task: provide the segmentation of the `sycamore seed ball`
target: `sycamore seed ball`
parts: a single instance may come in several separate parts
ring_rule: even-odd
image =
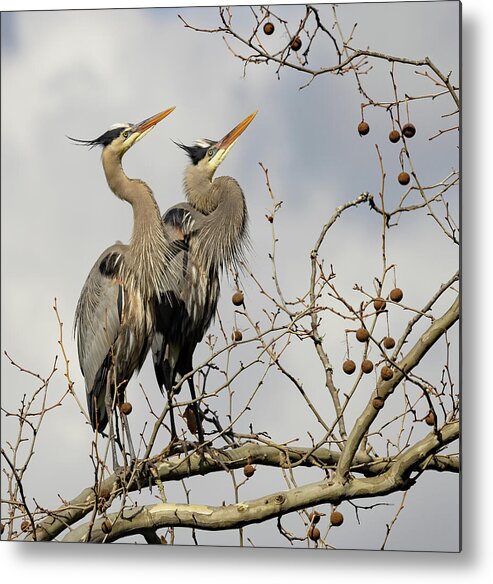
[[[309,514],[309,519],[313,524],[317,524],[320,520],[321,514],[315,511]]]
[[[384,400],[382,397],[378,396],[377,396],[373,398],[372,402],[372,406],[377,410],[379,410],[383,408],[384,406]]]
[[[403,126],[402,131],[403,135],[407,138],[411,138],[416,134],[416,130],[415,126],[411,123],[407,123]]]
[[[243,292],[239,291],[238,291],[234,293],[232,297],[232,301],[235,306],[240,306],[243,304],[244,300],[244,296]]]
[[[265,23],[263,29],[265,34],[269,36],[272,35],[275,29],[274,24],[270,22],[266,22],[268,23]]]
[[[402,300],[403,296],[403,291],[399,288],[394,288],[390,293],[389,298],[394,302],[399,302]]]
[[[356,366],[355,362],[353,360],[347,359],[343,364],[343,371],[347,374],[349,375],[355,372]]]
[[[368,341],[369,337],[370,336],[368,330],[364,327],[360,327],[356,332],[356,337],[359,342],[364,342]]]
[[[389,134],[389,140],[393,143],[397,143],[400,139],[400,133],[396,130],[392,130]]]
[[[335,526],[339,526],[343,524],[344,518],[341,512],[337,511],[333,511],[330,516],[330,521],[331,525]]]
[[[125,415],[129,415],[132,411],[133,408],[132,407],[131,403],[127,402],[125,402],[120,405],[120,409],[121,413]]]
[[[300,40],[299,36],[297,36],[293,38],[290,45],[291,49],[295,51],[299,51],[301,49],[302,43],[301,38]]]
[[[370,128],[367,122],[363,121],[359,123],[358,127],[358,131],[361,137],[362,136],[369,134]]]
[[[362,369],[363,373],[368,374],[372,372],[374,367],[373,363],[371,360],[367,359],[364,359],[361,365],[361,371]]]
[[[383,342],[385,348],[388,349],[392,349],[395,345],[395,340],[391,337],[385,337],[384,341]]]
[[[409,184],[410,180],[410,176],[407,172],[403,171],[398,176],[398,181],[401,185],[405,186],[405,185]]]
[[[393,375],[393,369],[387,366],[384,366],[381,370],[381,378],[384,380],[388,380],[392,379]]]
[[[254,466],[250,464],[246,464],[248,465],[245,465],[243,471],[245,476],[249,478],[252,477],[256,470]]]
[[[320,538],[320,530],[316,527],[312,526],[309,531],[309,537],[312,541],[317,542]]]
[[[373,305],[376,311],[380,311],[384,309],[386,306],[386,302],[383,298],[379,297],[378,297],[373,300]]]

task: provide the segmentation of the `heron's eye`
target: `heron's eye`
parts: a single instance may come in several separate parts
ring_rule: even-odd
[[[208,156],[211,157],[215,154],[215,149],[210,149],[208,152]]]
[[[122,135],[124,139],[127,139],[129,135],[129,131],[127,130],[126,130],[122,132]]]

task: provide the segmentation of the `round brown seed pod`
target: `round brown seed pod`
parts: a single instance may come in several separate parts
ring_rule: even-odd
[[[398,176],[398,181],[400,184],[405,186],[405,185],[409,184],[410,180],[410,176],[407,172],[403,171]]]
[[[358,127],[358,131],[361,137],[362,136],[366,135],[369,133],[370,129],[369,125],[367,122],[363,121],[359,123]]]
[[[395,288],[390,292],[389,297],[393,302],[399,302],[402,300],[403,296],[403,291],[399,288]]]
[[[396,344],[394,339],[391,337],[385,337],[384,341],[383,342],[385,348],[388,349],[392,349],[395,345]]]
[[[104,534],[108,534],[111,532],[113,524],[112,523],[107,517],[102,523],[101,526],[101,530]]]
[[[243,336],[241,331],[237,329],[236,328],[233,332],[232,336],[232,340],[236,342],[238,342],[242,340]]]
[[[265,34],[269,36],[273,34],[275,30],[274,24],[272,22],[268,22],[264,24],[263,30]]]
[[[391,367],[385,366],[383,367],[382,368],[380,374],[382,379],[385,380],[390,380],[393,376],[393,371]]]
[[[374,367],[373,363],[371,360],[367,359],[364,359],[361,365],[361,371],[362,369],[363,373],[368,374],[372,372]]]
[[[392,130],[389,134],[389,140],[393,143],[397,143],[400,139],[400,133],[396,130]]]
[[[416,130],[415,126],[411,123],[406,123],[402,128],[402,132],[405,137],[407,138],[411,138],[416,134]]]
[[[131,403],[127,402],[125,402],[120,405],[120,409],[121,413],[125,415],[129,415],[132,411],[133,408],[132,407]]]
[[[343,362],[343,371],[347,374],[349,375],[355,372],[356,366],[355,361],[349,359]]]
[[[359,342],[367,342],[370,336],[368,330],[364,327],[360,327],[356,332],[356,337]]]
[[[378,396],[377,396],[373,398],[372,402],[372,406],[377,410],[379,410],[383,408],[384,406],[384,400],[382,397]]]
[[[333,511],[330,516],[330,521],[331,525],[335,526],[339,526],[343,524],[344,518],[341,512],[337,511]]]
[[[386,306],[386,302],[383,298],[379,297],[378,297],[373,300],[373,305],[376,311],[380,311],[384,309]]]
[[[308,535],[311,540],[315,542],[317,542],[320,538],[320,530],[316,527],[313,526],[309,528]]]
[[[291,40],[290,46],[293,51],[298,51],[300,50],[302,46],[302,42],[298,35]]]
[[[430,410],[426,417],[424,419],[425,423],[429,426],[434,426],[436,422],[436,417],[433,411]]]
[[[29,520],[26,519],[22,521],[20,527],[21,531],[26,532],[30,530],[31,526],[31,524]]]
[[[254,466],[250,464],[246,464],[243,469],[244,475],[249,478],[250,477],[252,477],[256,470]]]
[[[309,514],[309,520],[310,520],[312,524],[317,524],[320,520],[322,514],[316,511],[314,511]]]
[[[243,292],[239,291],[238,291],[234,293],[232,297],[232,303],[236,306],[240,306],[243,304],[244,300],[244,296]]]

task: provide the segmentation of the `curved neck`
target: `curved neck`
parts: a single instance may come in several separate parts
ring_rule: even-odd
[[[196,251],[202,256],[202,260],[209,266],[221,270],[229,263],[237,264],[243,257],[243,248],[248,239],[247,234],[247,210],[244,196],[241,188],[236,180],[231,177],[219,177],[212,181],[201,173],[188,170],[185,176],[185,189],[188,201],[196,209],[205,215],[202,228],[197,235],[197,242]]]
[[[213,186],[212,177],[203,169],[199,168],[192,164],[186,167],[183,184],[186,197],[190,204],[197,210],[206,215],[214,211],[218,204],[217,193],[213,191],[212,184]]]
[[[166,235],[163,229],[159,209],[151,190],[145,182],[137,179],[129,179],[123,171],[120,157],[109,149],[104,149],[102,156],[102,162],[107,181],[110,188],[116,196],[132,205],[134,217],[133,230],[131,240],[127,250],[127,259],[125,266],[129,283],[137,287],[148,297],[161,292],[172,289],[174,279],[171,275],[169,268],[173,261]]]

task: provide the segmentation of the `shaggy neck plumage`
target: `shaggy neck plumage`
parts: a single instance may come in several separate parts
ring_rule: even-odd
[[[237,181],[231,177],[219,177],[212,181],[204,173],[197,170],[195,166],[191,165],[186,170],[184,181],[184,187],[187,198],[191,205],[206,216],[203,227],[197,237],[196,252],[202,256],[202,260],[205,264],[218,271],[222,270],[228,265],[236,266],[243,258],[245,245],[248,241],[247,230],[247,212],[244,195]]]
[[[108,184],[114,194],[132,205],[134,215],[133,230],[131,240],[127,248],[126,259],[124,265],[130,285],[137,289],[147,298],[168,290],[172,290],[175,280],[170,269],[174,261],[170,252],[169,245],[163,229],[159,209],[151,190],[146,183],[137,179],[129,179],[124,172],[121,163],[121,157],[109,149],[104,149],[102,157],[103,166]]]

